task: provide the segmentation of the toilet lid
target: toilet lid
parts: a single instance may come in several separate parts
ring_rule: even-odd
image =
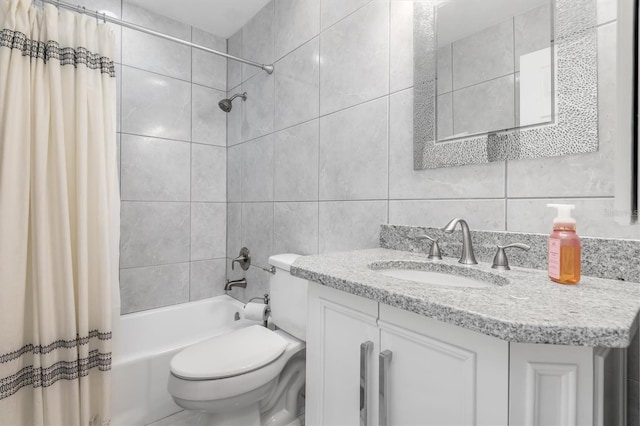
[[[232,331],[191,346],[177,354],[171,361],[171,370],[174,375],[185,379],[198,380],[222,378],[243,374],[259,368],[273,361],[283,353],[287,345],[287,341],[279,335],[260,325],[253,325],[248,327]]]

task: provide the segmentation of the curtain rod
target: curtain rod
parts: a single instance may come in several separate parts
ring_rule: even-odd
[[[138,31],[171,41],[200,50],[253,66],[260,68],[270,74],[275,70],[273,64],[262,64],[241,58],[181,39],[153,30],[128,22],[108,16],[106,14],[86,9],[85,7],[77,6],[57,0],[40,0],[44,3],[52,4],[52,5],[79,13],[85,14],[99,20],[119,25],[123,27]]]

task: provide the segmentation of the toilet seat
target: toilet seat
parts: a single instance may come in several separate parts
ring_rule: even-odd
[[[272,362],[282,355],[289,343],[278,334],[260,325],[251,326],[220,335],[192,346],[182,351],[171,360],[170,368],[173,375],[186,380],[207,380],[220,379],[245,374],[258,369]]]
[[[280,330],[272,331],[260,326],[256,326],[263,328],[265,332],[280,338],[285,342],[285,347],[282,353],[272,361],[245,373],[216,379],[190,379],[177,376],[173,371],[173,360],[168,386],[168,391],[176,401],[181,400],[180,405],[186,408],[193,402],[214,400],[233,397],[264,387],[267,391],[270,382],[277,378],[288,361],[305,348],[305,343]],[[183,352],[190,349],[186,348]]]

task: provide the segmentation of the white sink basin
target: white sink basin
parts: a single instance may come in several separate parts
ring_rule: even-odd
[[[445,273],[421,270],[407,269],[384,269],[376,271],[383,275],[400,279],[422,283],[434,285],[450,287],[483,288],[490,287],[495,285],[487,282],[463,276]]]

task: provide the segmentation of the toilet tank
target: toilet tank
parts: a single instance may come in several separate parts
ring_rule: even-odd
[[[307,297],[308,281],[290,275],[290,269],[292,264],[301,255],[293,254],[279,254],[269,257],[269,263],[276,268],[276,273],[270,277],[270,294],[271,316],[272,322],[281,329],[299,339],[306,342],[307,308]]]

